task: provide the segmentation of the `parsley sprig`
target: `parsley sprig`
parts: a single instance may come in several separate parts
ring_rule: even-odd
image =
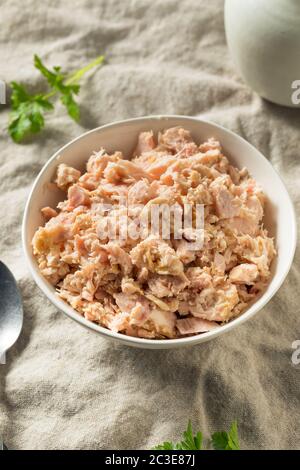
[[[240,450],[238,434],[238,431],[237,422],[233,422],[230,429],[228,433],[224,431],[215,433],[211,436],[213,448],[216,450]]]
[[[88,65],[74,72],[70,76],[62,72],[61,67],[56,66],[51,70],[45,66],[39,56],[34,55],[34,65],[46,79],[50,89],[48,93],[30,94],[23,85],[14,81],[11,83],[12,93],[11,98],[12,110],[10,114],[8,130],[13,140],[18,143],[30,135],[38,133],[44,128],[45,124],[44,113],[54,110],[54,106],[51,100],[55,95],[59,95],[60,101],[65,107],[69,115],[73,120],[78,121],[80,117],[80,112],[78,104],[75,100],[75,96],[79,94],[80,88],[78,82],[88,71],[97,66],[102,64],[104,60],[104,56],[99,56]]]
[[[166,441],[159,445],[153,448],[155,450],[203,450],[203,437],[201,432],[197,432],[194,436],[191,421],[188,422],[187,430],[183,434],[183,441],[176,443]],[[210,443],[214,450],[240,450],[239,443],[237,423],[233,422],[230,428],[229,432],[221,431],[223,432],[215,432],[211,437]]]

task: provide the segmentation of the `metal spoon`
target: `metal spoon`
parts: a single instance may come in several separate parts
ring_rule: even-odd
[[[15,343],[19,336],[22,328],[23,320],[23,315],[22,300],[18,286],[14,277],[8,268],[0,261],[0,364],[6,364],[6,351]],[[8,450],[1,437],[0,436],[0,450]]]
[[[8,450],[3,441],[2,440],[1,438],[0,441],[0,451],[3,450]]]
[[[0,364],[5,364],[5,352],[15,343],[19,336],[22,328],[23,320],[23,315],[22,300],[18,286],[14,277],[8,268],[0,260]]]

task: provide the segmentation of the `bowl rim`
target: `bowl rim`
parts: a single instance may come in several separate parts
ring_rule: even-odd
[[[148,115],[146,116],[138,117],[112,122],[84,132],[61,147],[48,159],[36,177],[32,186],[26,202],[23,218],[22,227],[22,244],[25,257],[30,272],[37,285],[56,308],[61,311],[73,320],[85,327],[110,339],[117,340],[128,345],[148,349],[159,349],[172,348],[204,342],[215,338],[233,329],[242,324],[252,317],[266,305],[276,293],[283,283],[291,267],[295,252],[297,241],[297,229],[295,209],[289,194],[281,177],[270,162],[262,153],[246,140],[234,132],[207,119],[189,116],[179,115]],[[196,334],[196,335],[182,338],[166,339],[153,339],[139,338],[118,333],[101,326],[86,319],[82,316],[74,309],[58,297],[56,293],[52,292],[47,281],[43,277],[33,259],[32,254],[28,248],[29,244],[27,238],[27,227],[32,199],[42,177],[54,160],[67,148],[86,138],[90,134],[95,133],[104,129],[118,127],[136,123],[148,122],[154,120],[162,120],[166,121],[169,119],[177,119],[188,122],[191,121],[201,124],[208,124],[226,134],[239,141],[247,148],[255,151],[261,159],[262,157],[269,167],[270,171],[274,173],[280,181],[288,201],[290,212],[292,215],[290,237],[291,248],[290,249],[290,255],[284,270],[277,274],[277,278],[270,292],[266,292],[243,313],[238,317],[232,320],[228,323],[208,332]]]

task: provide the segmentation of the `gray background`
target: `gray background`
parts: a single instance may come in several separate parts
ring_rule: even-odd
[[[9,107],[0,107],[0,189],[1,257],[13,271],[19,281],[24,298],[25,322],[20,340],[9,353],[7,366],[1,366],[1,424],[8,446],[21,449],[66,449],[148,448],[163,440],[179,438],[189,419],[206,434],[229,427],[232,420],[238,419],[242,448],[299,448],[300,370],[291,365],[292,341],[300,338],[299,303],[299,250],[288,278],[276,296],[258,315],[243,326],[213,342],[187,349],[157,352],[130,349],[113,343],[85,330],[55,310],[36,287],[26,268],[21,248],[20,229],[24,205],[31,185],[39,170],[55,150],[83,131],[114,120],[149,114],[180,114],[204,116],[240,134],[265,154],[282,176],[300,214],[299,187],[299,141],[300,111],[281,108],[263,101],[246,87],[235,70],[226,48],[223,24],[223,2],[199,0],[78,1],[70,0],[41,2],[37,0],[12,1],[2,0],[0,15],[0,79],[22,81],[36,91],[43,83],[32,65],[33,54],[38,53],[50,65],[62,65],[69,71],[85,64],[101,53],[106,54],[107,64],[84,80],[80,97],[82,119],[79,125],[71,121],[60,106],[48,117],[46,131],[25,145],[14,145],[5,131]]]

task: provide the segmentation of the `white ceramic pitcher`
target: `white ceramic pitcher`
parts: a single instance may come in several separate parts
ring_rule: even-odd
[[[300,107],[300,0],[225,0],[225,28],[229,49],[239,71],[247,84],[261,96],[275,103],[293,107]]]

